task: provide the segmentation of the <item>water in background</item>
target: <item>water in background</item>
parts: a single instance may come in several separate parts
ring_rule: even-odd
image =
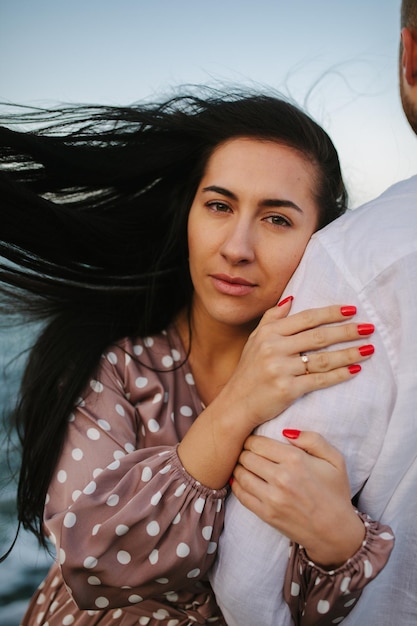
[[[0,626],[18,626],[33,592],[46,574],[52,559],[45,551],[38,548],[36,540],[29,532],[21,531],[19,538],[11,554],[0,566]],[[31,336],[30,331],[23,326],[14,330],[0,330],[0,417],[7,419],[8,411],[15,398],[22,369],[23,357],[19,356],[24,348],[30,344]],[[7,455],[7,444],[5,440],[7,424],[3,418],[0,424],[0,555],[6,551],[13,541],[17,526],[16,522],[15,503],[16,480],[10,480],[13,470],[15,473],[18,466],[18,455],[12,451]]]

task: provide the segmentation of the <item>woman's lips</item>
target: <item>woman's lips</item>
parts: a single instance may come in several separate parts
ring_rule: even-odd
[[[241,277],[234,277],[222,274],[213,274],[215,275],[210,275],[210,277],[214,286],[220,293],[235,296],[243,296],[249,294],[256,286],[256,285]]]

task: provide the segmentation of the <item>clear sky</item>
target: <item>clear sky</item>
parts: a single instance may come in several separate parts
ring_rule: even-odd
[[[292,97],[326,128],[338,148],[353,207],[369,199],[394,182],[417,172],[417,140],[409,128],[401,109],[398,93],[399,0],[39,0],[0,0],[0,100],[27,104],[46,105],[67,102],[129,104],[142,99],[158,98],[181,84],[232,84],[278,90]]]

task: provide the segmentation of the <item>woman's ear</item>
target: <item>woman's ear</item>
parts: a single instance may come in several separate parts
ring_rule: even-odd
[[[417,34],[407,28],[403,28],[401,32],[402,44],[401,68],[404,79],[411,86],[417,83]]]

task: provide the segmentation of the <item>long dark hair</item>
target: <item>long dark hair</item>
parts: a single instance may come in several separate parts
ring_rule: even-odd
[[[130,107],[86,106],[61,107],[51,110],[20,109],[0,118],[0,192],[1,196],[0,287],[4,313],[14,313],[43,322],[43,327],[29,355],[14,416],[23,451],[18,489],[18,515],[20,524],[33,532],[43,544],[42,519],[45,496],[63,443],[68,417],[104,347],[125,336],[142,336],[161,331],[192,298],[192,286],[188,270],[186,226],[189,209],[207,161],[215,146],[232,137],[246,136],[273,140],[299,150],[317,167],[316,191],[321,227],[345,211],[347,199],[336,151],[326,132],[295,105],[279,97],[253,93],[204,92],[177,96],[157,105],[147,103]],[[17,124],[27,130],[16,130]]]

